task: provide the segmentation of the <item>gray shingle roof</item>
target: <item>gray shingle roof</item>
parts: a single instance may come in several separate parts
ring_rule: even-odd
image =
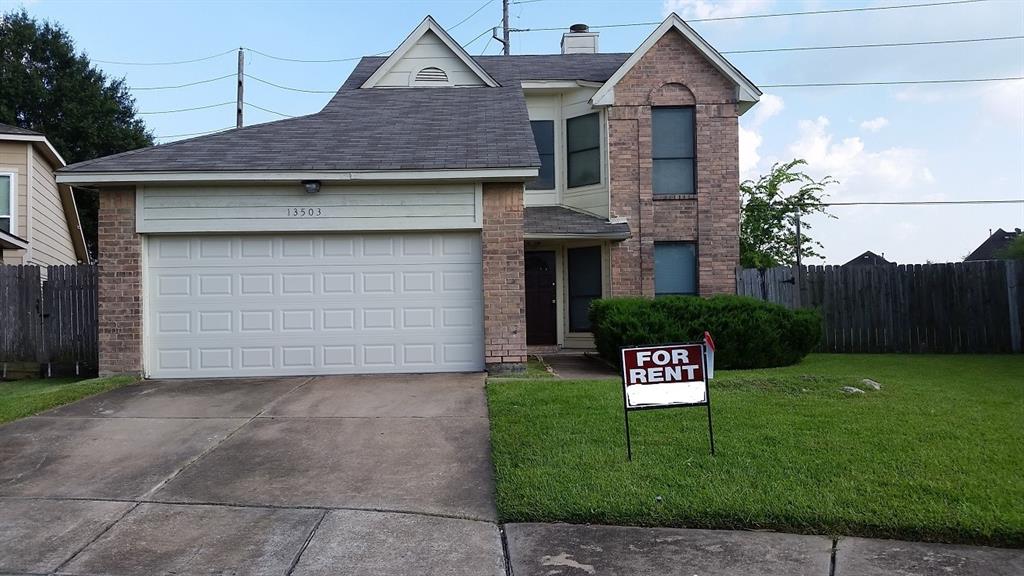
[[[43,134],[32,130],[26,129],[11,125],[0,123],[0,134],[23,135],[40,136]]]
[[[78,163],[64,168],[60,172],[275,171],[309,170],[342,171],[421,170],[539,167],[539,161],[519,80],[558,79],[604,81],[628,58],[628,54],[575,54],[531,56],[483,56],[477,60],[503,86],[496,88],[455,88],[357,89],[386,59],[381,57],[363,58],[338,92],[320,113],[237,129]]]
[[[572,235],[577,236],[591,236],[605,238],[627,238],[631,234],[627,223],[611,223],[605,219],[575,211],[563,206],[535,206],[525,208],[524,217],[524,233],[528,235],[541,236],[549,235],[554,236]]]

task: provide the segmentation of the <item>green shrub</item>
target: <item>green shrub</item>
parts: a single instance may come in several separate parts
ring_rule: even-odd
[[[718,296],[707,298],[688,296],[666,296],[653,299],[641,298],[617,298],[597,300],[592,303],[590,316],[596,347],[602,357],[618,365],[621,361],[620,348],[624,346],[699,341],[705,331],[710,332],[716,344],[715,366],[722,369],[778,367],[797,363],[816,346],[820,338],[820,317],[816,311],[803,309],[794,311],[778,305],[740,296]]]

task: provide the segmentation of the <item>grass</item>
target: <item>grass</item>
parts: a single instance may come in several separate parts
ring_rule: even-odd
[[[0,382],[0,423],[6,422],[28,416],[96,394],[136,382],[139,379],[128,376],[117,376],[113,377],[84,380],[69,378],[59,378],[35,380],[22,380],[6,382]]]
[[[875,537],[1022,547],[1024,538],[1024,356],[976,356],[812,355],[799,365],[780,369],[720,372],[711,384],[717,457],[709,456],[705,409],[697,408],[632,412],[633,463],[626,461],[621,390],[619,381],[506,381],[487,384],[500,519],[509,522],[534,521],[737,529],[769,529],[788,532]],[[881,390],[848,396],[837,390],[844,385],[858,386],[863,377],[882,382]]]
[[[490,378],[494,380],[536,380],[551,379],[555,377],[548,369],[548,366],[538,356],[529,356],[523,372],[519,373],[515,373],[499,374]]]

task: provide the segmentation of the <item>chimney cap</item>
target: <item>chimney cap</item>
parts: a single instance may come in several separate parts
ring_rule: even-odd
[[[570,33],[584,33],[589,32],[589,25],[581,23],[578,23],[571,25],[569,29]]]

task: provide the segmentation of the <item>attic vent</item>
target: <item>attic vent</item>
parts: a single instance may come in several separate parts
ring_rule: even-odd
[[[449,81],[448,77],[444,70],[436,67],[426,67],[418,72],[415,77],[415,84],[443,84],[447,85]]]

